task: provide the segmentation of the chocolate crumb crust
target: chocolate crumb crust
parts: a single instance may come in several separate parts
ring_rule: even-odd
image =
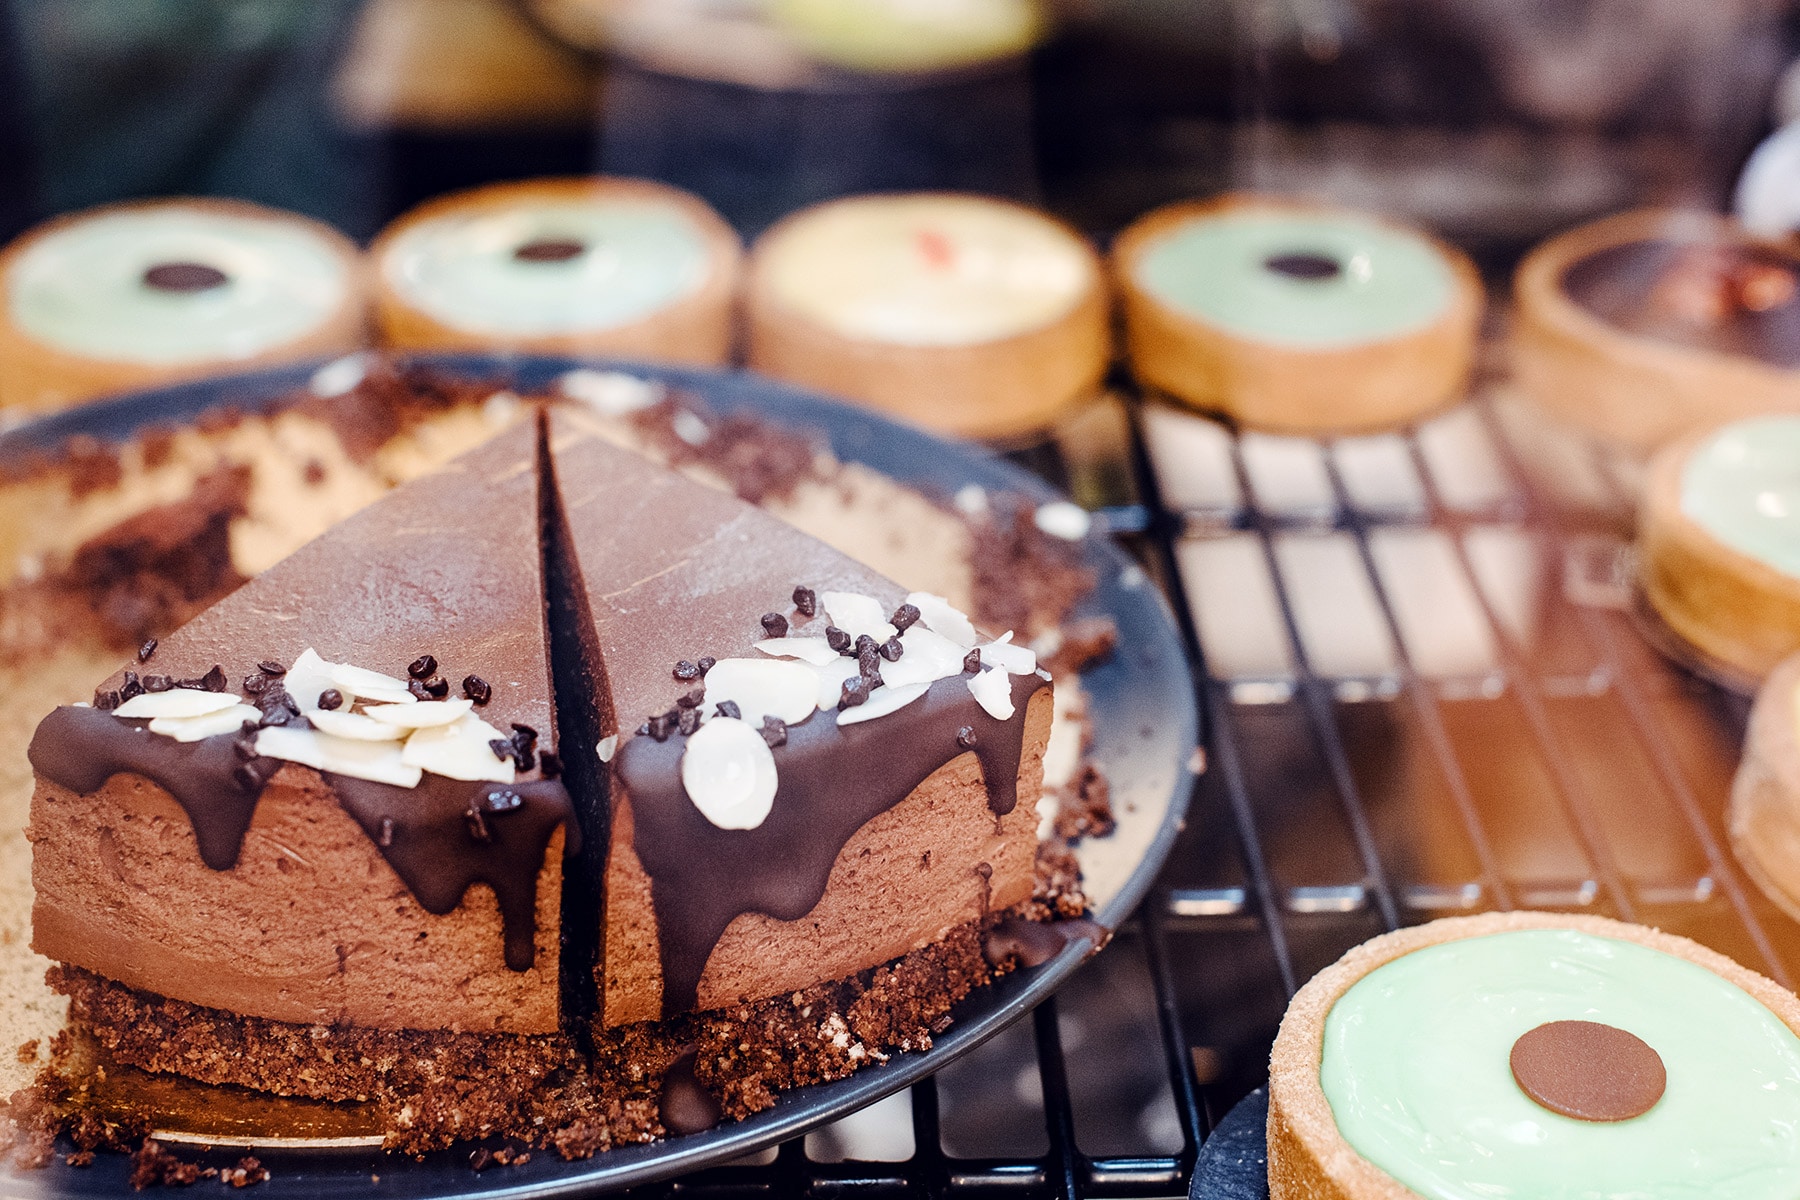
[[[399,1031],[301,1025],[231,1014],[141,992],[76,967],[54,965],[47,976],[52,989],[69,997],[71,1023],[117,1063],[214,1084],[237,1084],[280,1095],[375,1104],[383,1119],[387,1149],[417,1155],[476,1138],[503,1137],[571,1159],[680,1132],[665,1121],[665,1083],[675,1065],[686,1131],[704,1127],[690,1120],[704,1095],[719,1119],[740,1120],[770,1107],[784,1089],[841,1079],[894,1053],[927,1050],[952,1023],[952,1008],[977,988],[1082,936],[1099,945],[1105,935],[1081,921],[1041,926],[1057,904],[1036,899],[1018,909],[961,925],[937,942],[875,969],[752,1004],[593,1031],[591,1051],[584,1054],[574,1036]],[[152,1114],[100,1113],[81,1097],[90,1081],[68,1063],[45,1070],[34,1097],[16,1099],[10,1125],[15,1146],[26,1145],[36,1165],[48,1165],[56,1131],[92,1148],[126,1149],[147,1130]],[[1084,907],[1076,892],[1062,897],[1072,908]]]

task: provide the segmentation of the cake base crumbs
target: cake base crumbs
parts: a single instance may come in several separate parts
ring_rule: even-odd
[[[591,1052],[581,1053],[574,1037],[371,1030],[299,1025],[225,1013],[131,989],[85,970],[58,964],[47,973],[51,988],[69,997],[71,1025],[115,1063],[215,1084],[238,1084],[279,1095],[374,1105],[390,1151],[418,1156],[459,1143],[486,1142],[470,1153],[474,1169],[522,1164],[540,1150],[571,1160],[668,1135],[661,1117],[663,1075],[691,1050],[693,1075],[731,1121],[768,1109],[783,1090],[841,1079],[899,1052],[927,1050],[953,1023],[952,1006],[1016,965],[985,943],[1001,921],[1074,919],[1086,912],[1072,853],[1054,841],[1040,849],[1035,896],[1022,906],[961,925],[940,941],[875,969],[755,1003],[593,1032]],[[21,1169],[51,1164],[59,1133],[73,1143],[76,1157],[102,1150],[133,1152],[133,1186],[182,1185],[215,1174],[238,1187],[267,1176],[253,1158],[223,1172],[181,1161],[148,1136],[154,1114],[124,1111],[104,1091],[105,1070],[74,1051],[75,1036],[65,1031],[52,1047],[51,1064],[0,1113],[0,1151]]]

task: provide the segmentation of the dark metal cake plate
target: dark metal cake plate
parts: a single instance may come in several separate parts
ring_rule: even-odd
[[[926,1053],[903,1054],[842,1081],[786,1092],[771,1109],[739,1123],[650,1145],[622,1148],[571,1164],[541,1152],[525,1165],[475,1174],[465,1147],[415,1161],[362,1148],[267,1148],[257,1151],[273,1177],[258,1188],[263,1196],[517,1197],[583,1194],[654,1181],[739,1158],[802,1134],[917,1082],[1001,1032],[1052,994],[1092,950],[1089,941],[1076,939],[1059,957],[1035,969],[1020,970],[973,995],[955,1010],[956,1024]],[[1111,615],[1120,633],[1118,652],[1082,675],[1089,697],[1093,757],[1107,773],[1122,829],[1112,838],[1088,844],[1084,854],[1129,854],[1129,863],[1100,863],[1100,874],[1114,880],[1098,898],[1096,920],[1114,930],[1146,895],[1183,825],[1199,743],[1197,696],[1183,639],[1162,596],[1133,559],[1097,530],[1083,545],[1099,584],[1074,615]],[[860,462],[925,491],[949,496],[968,484],[1050,500],[1059,496],[1041,480],[980,448],[940,440],[920,431],[751,374],[530,356],[438,355],[415,359],[465,377],[491,379],[518,392],[541,392],[576,366],[609,366],[697,393],[717,413],[747,408],[783,424],[817,431],[841,459]],[[309,385],[316,363],[144,392],[49,417],[0,437],[0,461],[38,449],[52,449],[76,433],[117,441],[150,424],[183,422],[222,405],[256,410]],[[5,1194],[109,1196],[127,1191],[124,1157],[104,1155],[93,1165],[0,1178]],[[209,1165],[230,1166],[242,1150],[222,1148],[205,1157]]]

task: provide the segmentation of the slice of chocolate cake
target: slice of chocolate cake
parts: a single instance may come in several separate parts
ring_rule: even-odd
[[[559,948],[563,850],[577,841],[572,806],[558,774],[542,579],[537,429],[528,420],[438,472],[391,493],[208,609],[102,685],[92,706],[59,707],[39,725],[29,751],[38,782],[32,804],[34,948],[44,956],[143,993],[267,1022],[388,1030],[553,1033],[560,1027]],[[248,1062],[212,1077],[259,1078]],[[328,1095],[297,1075],[292,1090]]]
[[[887,962],[1031,896],[1042,760],[1051,720],[1051,690],[1029,649],[979,638],[968,619],[939,598],[906,590],[759,509],[617,447],[579,412],[551,411],[547,452],[555,512],[550,560],[557,585],[559,684],[566,701],[588,697],[594,754],[572,765],[572,783],[594,808],[585,815],[601,914],[596,963],[601,1025],[610,1027],[791,992]]]

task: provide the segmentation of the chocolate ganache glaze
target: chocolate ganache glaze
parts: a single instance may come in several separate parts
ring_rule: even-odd
[[[506,964],[515,971],[529,970],[534,962],[537,880],[550,839],[559,827],[566,829],[569,853],[580,848],[570,798],[560,781],[546,780],[508,784],[460,781],[428,774],[412,789],[324,772],[326,784],[426,911],[440,915],[455,910],[470,885],[482,882],[493,888],[504,922]],[[150,732],[145,721],[121,719],[102,709],[60,706],[39,725],[29,749],[30,762],[40,775],[77,793],[94,793],[114,774],[131,773],[163,787],[188,815],[203,863],[223,872],[234,867],[265,785],[284,765],[280,760],[244,754],[245,739],[236,732],[185,743]]]
[[[1711,352],[1746,357],[1784,368],[1800,368],[1800,260],[1776,247],[1755,243],[1642,240],[1606,247],[1572,263],[1563,274],[1562,287],[1572,301],[1590,313],[1625,332]]]
[[[1036,674],[1011,677],[1014,715],[1002,722],[981,709],[961,676],[936,681],[921,699],[888,716],[840,728],[836,712],[820,712],[787,730],[786,742],[772,750],[780,778],[771,814],[757,829],[722,829],[709,822],[683,788],[680,766],[687,738],[674,734],[661,743],[646,734],[629,738],[615,759],[615,775],[631,798],[637,856],[652,879],[662,964],[665,1015],[691,1009],[710,954],[730,923],[742,913],[757,912],[783,920],[798,920],[820,901],[839,852],[863,824],[898,804],[935,771],[967,751],[977,755],[993,813],[1001,817],[1015,808],[1027,703],[1046,682]],[[974,747],[965,752],[958,733],[972,728]]]
[[[232,869],[264,788],[283,769],[311,770],[256,755],[252,740],[238,731],[183,744],[105,710],[156,681],[155,691],[175,681],[243,695],[272,724],[287,724],[317,696],[285,705],[285,668],[311,647],[324,659],[406,679],[410,666],[441,671],[441,677],[410,681],[420,698],[442,696],[467,675],[480,683],[474,714],[503,730],[514,722],[542,732],[546,750],[555,738],[545,615],[535,420],[525,420],[436,473],[397,489],[232,593],[150,647],[145,660],[101,685],[97,707],[60,707],[39,725],[29,752],[34,767],[45,779],[87,795],[118,773],[136,774],[164,788],[188,815],[203,863],[217,871]],[[531,968],[536,924],[535,897],[547,847],[560,826],[571,854],[580,842],[573,806],[561,780],[543,779],[505,784],[456,780],[426,772],[416,787],[406,788],[325,772],[322,779],[424,908],[439,915],[455,909],[472,882],[492,886],[504,919],[507,964],[518,972]],[[227,673],[222,660],[247,669]]]

